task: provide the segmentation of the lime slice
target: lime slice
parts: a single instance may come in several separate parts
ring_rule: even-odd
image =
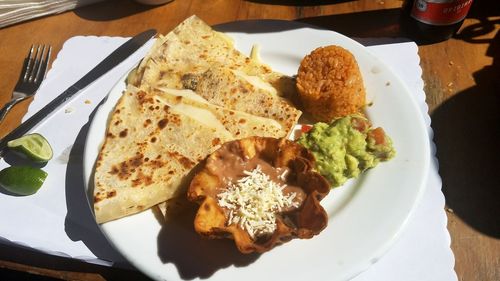
[[[35,193],[39,190],[47,176],[47,173],[41,169],[28,166],[11,166],[0,171],[0,185],[6,190],[15,194],[22,195],[30,195]]]
[[[51,147],[47,140],[40,134],[35,133],[26,135],[20,138],[9,141],[7,145],[9,148],[13,148],[23,153],[33,160],[38,161],[45,162],[51,159],[53,155],[53,152]]]

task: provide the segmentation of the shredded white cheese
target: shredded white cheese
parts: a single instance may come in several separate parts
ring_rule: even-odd
[[[247,231],[252,238],[262,234],[274,233],[276,227],[276,216],[283,208],[292,207],[298,207],[298,203],[293,201],[297,194],[291,191],[286,197],[283,193],[284,185],[280,185],[270,179],[268,175],[264,174],[258,165],[253,171],[244,171],[246,176],[240,179],[235,183],[231,183],[225,191],[218,194],[218,202],[220,206],[229,209],[229,214],[228,225],[235,224]]]

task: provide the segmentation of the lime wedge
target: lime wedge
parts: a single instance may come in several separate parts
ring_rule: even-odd
[[[53,154],[52,148],[46,139],[40,134],[35,133],[26,135],[17,139],[12,140],[7,143],[7,147],[15,149],[23,153],[33,160],[35,161],[44,162],[48,161],[52,158]]]
[[[0,185],[6,190],[15,194],[22,195],[30,195],[35,193],[39,190],[47,176],[46,172],[40,169],[29,166],[11,166],[0,171]]]

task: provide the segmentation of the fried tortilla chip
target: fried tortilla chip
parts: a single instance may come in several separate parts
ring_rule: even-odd
[[[286,139],[251,137],[226,143],[220,148],[209,156],[200,172],[195,175],[188,189],[188,199],[200,205],[194,221],[195,230],[201,235],[210,238],[233,238],[236,245],[241,253],[262,252],[267,251],[278,245],[295,238],[310,238],[319,233],[326,227],[328,219],[325,211],[319,201],[326,196],[330,190],[329,184],[323,177],[313,170],[314,158],[307,149]],[[252,168],[252,167],[269,166],[266,170],[262,167],[262,171],[272,171],[277,170],[285,173],[279,177],[291,191],[284,187],[282,196],[278,194],[275,201],[273,197],[267,197],[265,189],[259,184],[250,184],[251,192],[241,190],[228,196],[234,200],[230,202],[223,201],[221,194],[225,194],[229,190],[235,191],[234,185],[241,181],[243,176],[231,179],[231,183],[227,183],[227,178],[233,176],[227,169],[238,169],[237,164]],[[258,213],[271,201],[279,205],[281,201],[287,201],[287,195],[290,205],[283,205],[283,209],[262,214]],[[252,226],[258,228],[263,225],[272,231],[252,232]],[[272,216],[276,216],[274,221],[265,221]],[[244,175],[248,175],[253,172],[243,170]],[[254,206],[256,210],[248,209],[248,206]],[[274,178],[270,172],[269,179]],[[256,221],[251,223],[247,221]]]

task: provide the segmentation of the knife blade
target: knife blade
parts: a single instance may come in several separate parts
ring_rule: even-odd
[[[1,139],[0,144],[0,158],[2,157],[9,141],[20,137],[27,133],[31,129],[40,122],[52,112],[76,94],[78,93],[100,77],[105,74],[126,59],[141,47],[158,32],[154,29],[150,29],[139,34],[133,37],[120,46],[86,74],[75,83],[64,91],[53,100]]]

